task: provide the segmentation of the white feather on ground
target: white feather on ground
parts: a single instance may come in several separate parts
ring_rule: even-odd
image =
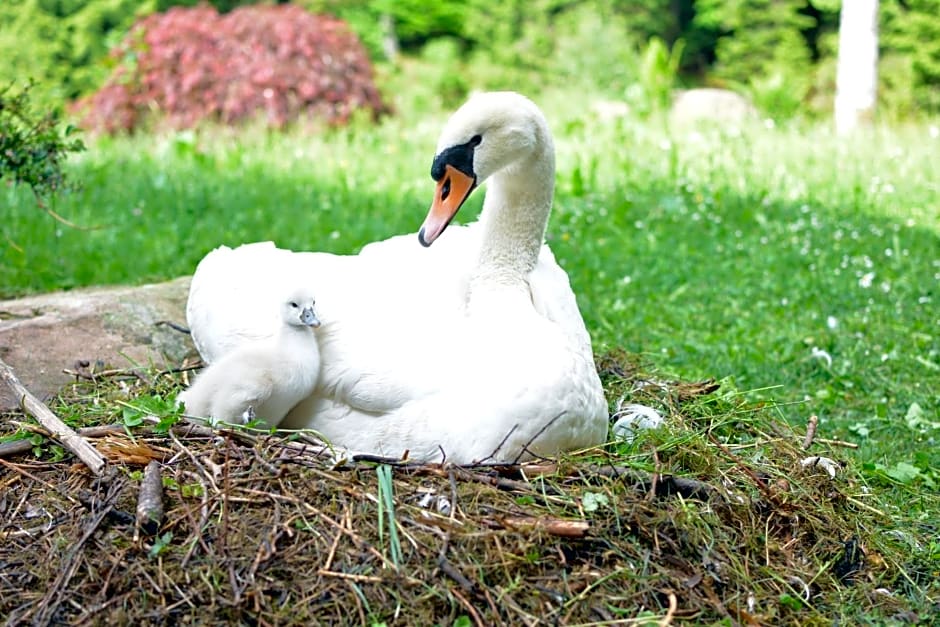
[[[191,387],[178,395],[177,400],[185,405],[184,411],[187,416],[207,419],[213,424],[219,422],[246,424],[249,420],[258,419],[271,428],[277,427],[291,409],[314,390],[320,371],[320,358],[316,335],[312,329],[321,326],[314,309],[315,299],[309,289],[300,288],[292,291],[279,307],[281,322],[277,333],[272,337],[245,344],[209,365],[196,379]]]

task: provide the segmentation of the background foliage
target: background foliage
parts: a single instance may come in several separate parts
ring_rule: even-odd
[[[512,87],[529,92],[547,85],[590,86],[613,97],[630,99],[629,91],[642,77],[643,51],[654,36],[671,48],[681,40],[678,76],[686,86],[702,83],[746,89],[766,114],[784,118],[806,109],[829,112],[834,75],[835,38],[838,27],[839,0],[505,0],[496,4],[483,0],[442,0],[431,4],[415,0],[299,0],[295,3],[315,12],[331,13],[349,22],[376,61],[389,54],[388,36],[392,28],[402,51],[436,60],[452,71],[468,61],[491,70],[475,75],[475,85],[451,72],[431,77],[445,98],[460,98],[468,87]],[[8,0],[0,4],[0,79],[37,79],[47,103],[79,98],[101,86],[117,61],[107,52],[121,41],[137,17],[179,5],[196,5],[194,0]],[[881,110],[895,117],[940,113],[940,0],[882,0],[881,5]],[[224,13],[252,1],[214,0],[209,3]]]
[[[72,136],[76,129],[70,126],[63,128],[54,112],[40,113],[30,101],[31,83],[24,88],[18,89],[11,85],[0,90],[0,180],[28,186],[38,204],[42,205],[45,199],[58,192],[73,187],[62,167],[68,154],[83,151],[85,147],[81,140]]]

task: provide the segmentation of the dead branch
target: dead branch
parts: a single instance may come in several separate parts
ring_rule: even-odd
[[[51,410],[20,383],[12,368],[0,359],[0,377],[20,400],[23,409],[31,415],[70,451],[84,463],[96,476],[100,476],[105,466],[105,459],[88,441],[59,419]]]
[[[176,331],[189,335],[191,333],[190,329],[175,322],[168,320],[155,321],[154,326],[166,326]]]
[[[476,595],[478,591],[476,584],[469,579],[442,554],[438,558],[438,567],[440,571],[458,584],[466,591],[471,594]]]
[[[659,627],[667,627],[671,624],[676,612],[678,604],[676,595],[671,590],[668,594],[669,606],[666,614],[661,621],[658,622]]]
[[[590,466],[586,471],[607,477],[626,479],[636,484],[639,488],[653,492],[657,497],[665,497],[677,494],[685,498],[693,498],[703,500],[707,500],[718,493],[714,486],[698,480],[666,474],[652,475],[624,466]]]
[[[497,519],[498,523],[505,528],[518,531],[533,530],[542,530],[551,535],[568,538],[583,538],[590,530],[590,522],[578,520],[569,520],[547,517],[515,516],[507,516]]]
[[[809,417],[805,437],[802,444],[802,449],[807,450],[812,444],[815,437],[818,425],[818,416],[814,414]]]
[[[817,438],[816,441],[820,443],[825,444],[832,446],[837,446],[854,449],[858,449],[859,447],[858,443],[849,442],[841,440],[833,439]]]
[[[145,468],[143,479],[141,483],[136,510],[136,519],[139,530],[149,535],[156,533],[162,521],[164,512],[162,489],[162,480],[159,462],[151,461]]]
[[[523,492],[537,492],[540,494],[557,495],[561,495],[562,492],[549,484],[537,488],[531,483],[509,479],[504,477],[477,472],[472,471],[460,466],[452,467],[458,476],[477,482],[491,485],[501,490]]]

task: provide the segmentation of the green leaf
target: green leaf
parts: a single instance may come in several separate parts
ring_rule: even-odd
[[[924,431],[936,429],[940,429],[940,423],[927,419],[926,413],[918,402],[912,402],[905,415],[905,422],[910,429],[917,431]]]
[[[156,557],[166,549],[172,540],[173,536],[172,532],[167,532],[156,537],[153,544],[148,553],[148,555],[151,559]]]
[[[912,483],[922,476],[921,470],[912,464],[905,462],[899,462],[892,467],[886,469],[885,474],[896,481],[903,484],[908,484]]]
[[[165,434],[175,425],[180,421],[180,414],[177,410],[176,412],[164,415],[160,419],[153,428],[155,433]]]
[[[866,424],[861,422],[858,422],[854,424],[849,426],[848,429],[849,431],[862,438],[867,438],[870,434],[870,430]]]
[[[790,609],[797,611],[801,610],[803,607],[803,603],[801,599],[789,594],[785,593],[780,595],[779,600],[782,605]]]
[[[143,413],[134,408],[125,406],[122,412],[122,418],[123,422],[126,427],[135,427],[141,425],[143,422]]]
[[[582,505],[585,512],[590,513],[594,512],[603,507],[608,507],[610,503],[609,498],[605,493],[585,492],[582,497]]]

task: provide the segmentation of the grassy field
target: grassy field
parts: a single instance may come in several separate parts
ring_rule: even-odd
[[[598,352],[617,347],[639,355],[656,370],[687,379],[714,377],[722,382],[721,395],[766,402],[781,419],[802,426],[813,413],[820,418],[819,437],[851,441],[863,481],[886,496],[880,505],[900,529],[912,524],[921,530],[908,541],[937,567],[940,547],[922,544],[937,529],[940,455],[940,132],[928,125],[875,130],[847,140],[836,139],[826,126],[671,129],[662,121],[602,117],[591,112],[591,101],[547,95],[540,100],[554,128],[559,156],[555,208],[549,228],[548,241],[570,277]],[[427,170],[446,111],[407,110],[378,126],[319,132],[301,127],[285,133],[215,131],[97,140],[69,168],[85,189],[57,200],[54,209],[82,229],[66,226],[37,210],[23,190],[0,189],[5,215],[0,231],[0,297],[88,285],[151,282],[191,273],[199,259],[216,245],[271,239],[288,248],[354,253],[368,241],[417,230],[434,189]],[[463,221],[474,218],[483,195],[477,194],[462,212]]]

